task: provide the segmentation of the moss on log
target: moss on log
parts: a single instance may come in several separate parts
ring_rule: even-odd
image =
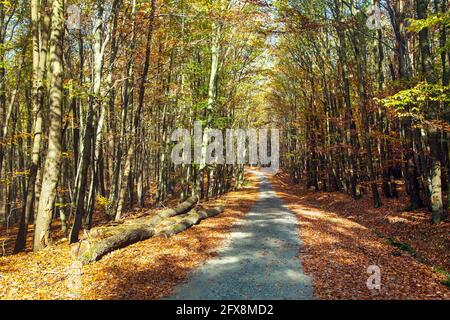
[[[155,228],[155,236],[159,236],[170,237],[183,231],[199,223],[204,219],[216,216],[224,211],[224,207],[218,207],[208,210],[200,210],[202,211],[191,210],[189,213],[174,219],[172,223],[168,222],[162,225]]]
[[[135,219],[127,220],[115,221],[113,225],[105,226],[100,227],[92,229],[89,233],[90,239],[95,239],[97,242],[100,239],[104,239],[126,231],[130,229],[130,227],[134,227],[138,228],[144,226],[150,227],[155,226],[165,219],[173,217],[178,215],[183,214],[189,211],[196,205],[198,201],[198,197],[194,196],[189,198],[185,201],[173,208],[165,209],[161,211],[150,217],[148,216]]]
[[[164,210],[149,218],[139,218],[129,224],[122,224],[114,228],[108,228],[106,231],[107,237],[89,245],[87,250],[79,254],[79,260],[84,264],[88,264],[99,260],[108,253],[135,243],[152,237],[155,233],[154,227],[166,219],[167,219],[189,212],[198,202],[198,197],[192,197],[173,208]]]
[[[116,250],[127,246],[140,241],[145,240],[153,236],[154,232],[153,228],[149,227],[131,227],[130,229],[117,234],[102,240],[92,245],[88,250],[81,254],[79,259],[83,265],[91,263],[99,260],[105,255],[111,252]]]

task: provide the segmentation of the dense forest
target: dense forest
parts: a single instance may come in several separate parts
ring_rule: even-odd
[[[428,208],[430,220],[437,224],[445,220],[450,203],[450,44],[448,32],[450,24],[448,0],[282,0],[276,1],[232,0],[12,0],[0,2],[0,222],[8,227],[17,226],[14,253],[22,252],[29,246],[38,251],[50,245],[56,223],[71,243],[79,242],[81,231],[91,229],[96,214],[106,214],[111,222],[121,220],[124,211],[156,205],[162,208],[172,199],[182,202],[193,198],[207,201],[243,186],[245,166],[241,164],[174,164],[170,155],[175,144],[172,134],[175,129],[184,128],[193,134],[195,123],[224,131],[230,128],[276,128],[281,130],[280,164],[294,182],[315,190],[348,193],[355,199],[369,197],[376,208],[383,207],[383,200],[408,194],[407,210]]]
[[[449,130],[450,110],[449,106],[450,52],[448,37],[449,5],[447,1],[348,1],[281,1],[279,13],[284,27],[277,52],[277,67],[272,78],[273,92],[269,99],[279,114],[279,119],[285,128],[283,162],[294,181],[306,181],[307,186],[326,191],[345,191],[357,199],[363,194],[371,194],[375,208],[383,205],[382,197],[398,197],[399,192],[406,192],[410,197],[409,211],[428,206],[435,223],[442,221],[446,208],[450,207],[449,186]]]
[[[170,195],[184,199],[191,194],[205,199],[228,191],[231,187],[243,183],[243,166],[223,165],[202,167],[197,164],[174,166],[170,159],[171,135],[174,128],[180,127],[192,130],[195,121],[201,121],[203,125],[218,128],[244,126],[254,118],[250,97],[257,91],[257,71],[262,68],[255,63],[263,53],[265,38],[262,26],[267,19],[262,8],[256,4],[244,1],[88,1],[74,2],[33,0],[6,2],[0,5],[1,35],[1,112],[2,122],[0,158],[2,220],[20,224],[15,251],[23,251],[29,226],[34,224],[34,250],[40,250],[49,244],[52,220],[59,219],[65,232],[70,233],[70,242],[76,242],[81,228],[90,228],[95,207],[104,207],[111,219],[119,220],[125,207],[144,206],[148,197],[163,205]]]

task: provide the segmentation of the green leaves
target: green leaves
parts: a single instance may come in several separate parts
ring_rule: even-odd
[[[408,31],[415,32],[419,32],[424,29],[427,28],[433,28],[445,26],[450,26],[450,13],[444,13],[446,14],[440,13],[432,15],[425,19],[410,19],[408,20],[410,24],[407,28]]]
[[[425,82],[421,82],[412,88],[399,91],[399,92],[385,99],[375,99],[379,102],[385,106],[385,107],[393,109],[400,117],[407,117],[409,116],[418,119],[426,118],[426,114],[430,111],[430,103],[434,102],[439,106],[440,103],[450,103],[450,86],[443,86],[439,84],[430,84]]]

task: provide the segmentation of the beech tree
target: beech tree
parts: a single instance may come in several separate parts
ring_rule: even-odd
[[[56,198],[56,190],[58,182],[62,152],[62,121],[63,99],[63,44],[64,22],[64,4],[63,0],[52,0],[51,29],[49,49],[50,71],[51,75],[49,99],[49,115],[50,121],[48,131],[48,144],[42,176],[42,188],[36,218],[34,243],[33,250],[38,250],[48,245],[51,231],[51,222],[53,215],[53,209]]]
[[[379,184],[385,197],[398,197],[399,180],[403,180],[411,202],[408,209],[412,210],[424,206],[430,207],[434,223],[439,223],[443,217],[443,193],[448,187],[449,176],[448,165],[448,54],[442,54],[447,44],[448,12],[447,1],[334,1],[299,2],[295,4],[282,0],[278,4],[284,32],[278,48],[278,66],[271,78],[275,89],[270,97],[277,107],[280,122],[289,124],[284,136],[283,162],[294,180],[299,182],[305,176],[308,187],[313,186],[318,190],[346,191],[356,198],[370,189],[375,208],[382,206]],[[290,115],[284,113],[285,109],[293,110]]]
[[[102,216],[120,222],[125,212],[154,206],[163,207],[173,199],[183,202],[193,197],[202,201],[219,196],[244,184],[244,166],[236,164],[206,163],[207,144],[215,139],[203,131],[202,141],[190,140],[193,162],[175,165],[171,158],[173,131],[180,128],[193,137],[197,125],[219,129],[225,138],[227,129],[276,127],[281,129],[281,164],[295,182],[316,190],[346,192],[354,198],[372,197],[374,207],[382,207],[386,199],[407,193],[409,199],[408,210],[427,207],[435,224],[443,220],[450,205],[449,91],[450,59],[448,47],[449,0],[315,0],[311,1],[195,0],[89,0],[17,0],[0,2],[0,217],[9,224],[18,226],[15,253],[32,246],[36,251],[49,245],[56,227],[72,243],[78,242],[84,230],[90,230]]]
[[[204,126],[218,127],[225,133],[227,127],[251,125],[246,119],[249,111],[235,107],[252,95],[245,87],[254,85],[261,65],[255,62],[263,55],[267,35],[262,30],[266,17],[263,4],[249,1],[168,1],[160,0],[56,1],[34,0],[24,6],[21,0],[0,4],[0,59],[5,62],[0,65],[0,100],[2,125],[0,135],[1,218],[19,225],[15,253],[27,248],[28,231],[32,224],[34,235],[33,248],[38,251],[50,244],[56,220],[71,243],[78,242],[80,231],[91,229],[97,212],[105,211],[112,219],[121,220],[123,211],[155,203],[161,206],[174,197],[184,200],[196,194],[203,199],[215,197],[243,183],[243,166],[194,163],[177,166],[171,161],[172,131],[181,127],[193,133],[195,123],[200,120]]]

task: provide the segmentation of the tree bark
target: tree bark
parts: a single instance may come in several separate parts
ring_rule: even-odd
[[[430,126],[429,131],[429,144],[431,153],[430,180],[431,185],[430,188],[430,201],[432,213],[432,219],[434,223],[438,223],[442,220],[444,211],[443,207],[442,192],[440,149],[439,138],[440,140],[440,132],[434,127]],[[421,61],[422,71],[428,83],[435,84],[437,80],[433,70],[430,46],[429,33],[428,28],[423,28],[419,33],[419,42],[421,53]],[[419,19],[426,19],[427,15],[429,0],[416,0],[416,11]],[[437,106],[434,102],[430,104],[428,113],[430,118],[434,120],[436,117],[436,112]]]
[[[96,243],[92,244],[90,248],[79,257],[83,264],[87,264],[98,260],[108,253],[146,239],[150,238],[156,234],[154,227],[166,219],[183,214],[191,210],[198,202],[198,197],[192,197],[179,205],[171,209],[164,210],[152,217],[137,219],[135,221],[131,220],[129,226],[121,227],[114,227],[107,231],[108,236]],[[103,231],[93,229],[94,234],[102,232]]]
[[[42,119],[43,97],[44,93],[43,86],[43,79],[45,72],[47,46],[48,42],[48,37],[49,17],[45,9],[45,3],[40,5],[38,0],[31,0],[31,21],[32,43],[32,68],[32,106],[34,118],[33,130],[34,134],[28,180],[27,189],[24,198],[24,206],[21,213],[20,223],[14,251],[16,253],[25,249],[29,222],[32,216],[33,204],[35,201],[35,193],[36,177],[40,163],[40,154],[42,135]],[[41,33],[41,40],[38,38]]]
[[[50,56],[51,78],[50,101],[50,118],[48,148],[44,167],[42,187],[36,221],[34,243],[34,250],[37,251],[43,249],[49,244],[50,238],[53,209],[60,168],[61,154],[61,142],[62,136],[61,132],[62,122],[63,92],[63,67],[62,63],[63,51],[64,15],[63,0],[53,0],[52,7],[52,24],[50,42]]]

